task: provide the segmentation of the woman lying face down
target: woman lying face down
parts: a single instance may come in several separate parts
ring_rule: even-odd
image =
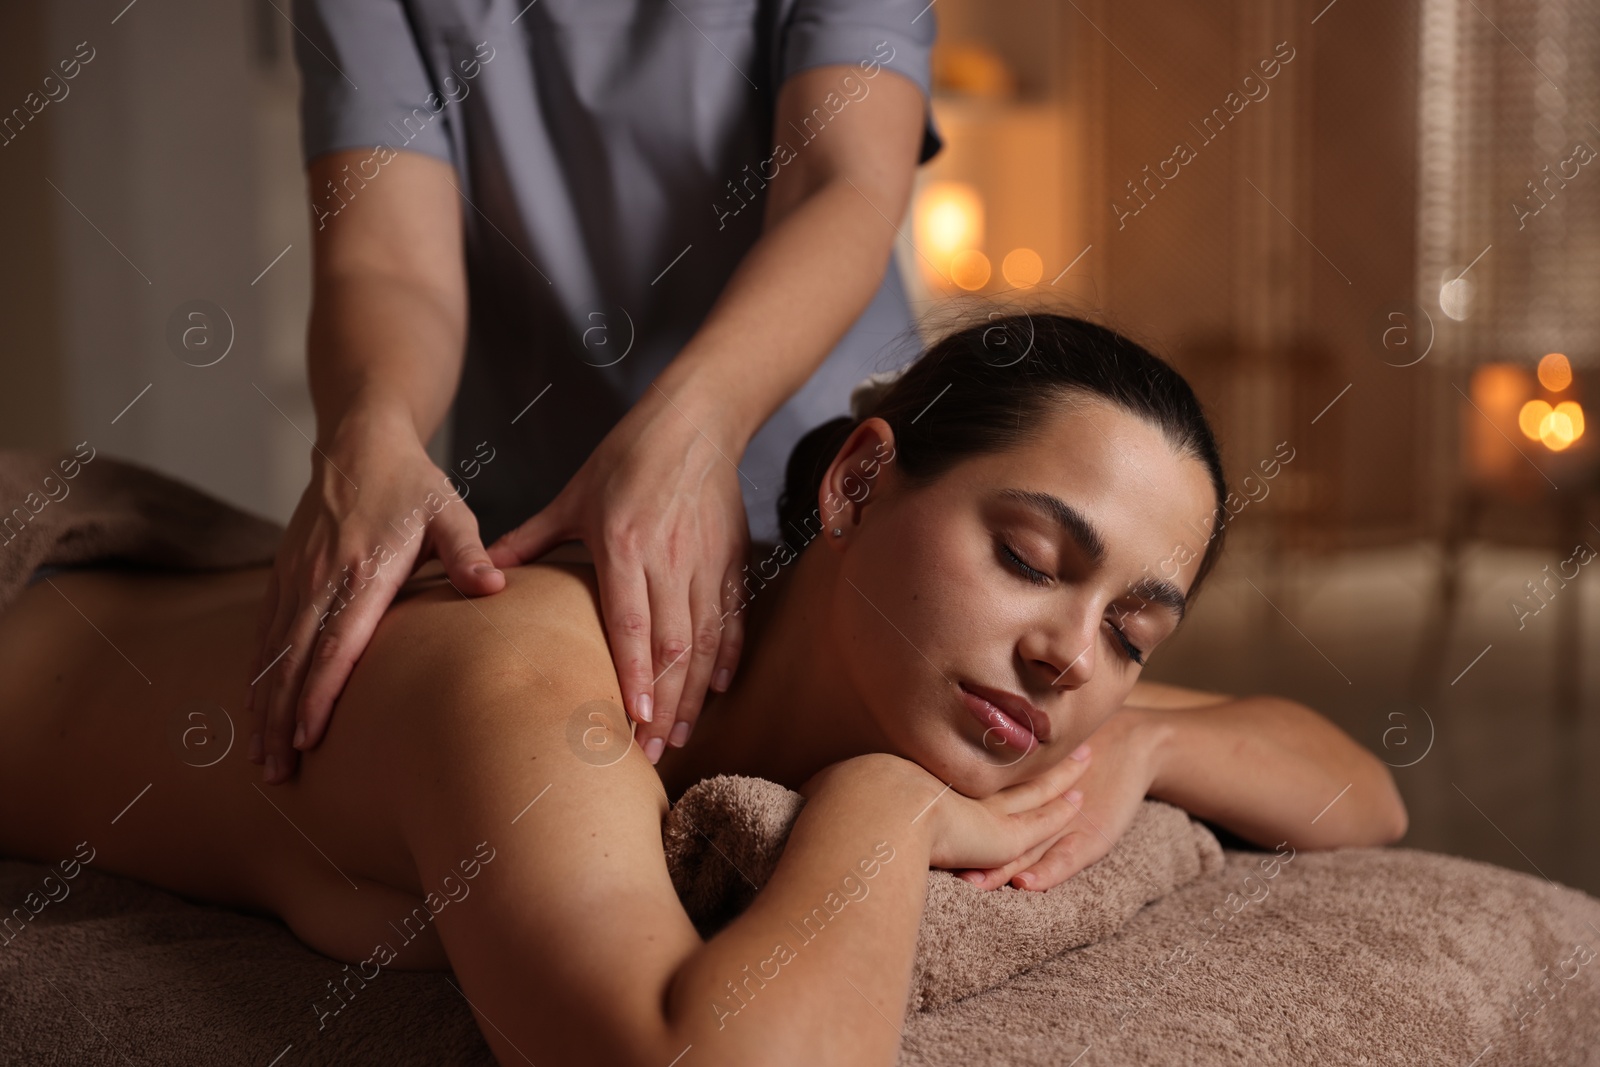
[[[654,764],[632,744],[597,757],[592,731],[626,730],[591,566],[546,562],[511,571],[506,591],[478,602],[423,574],[384,618],[344,692],[331,731],[291,784],[264,793],[239,745],[201,762],[173,741],[197,702],[222,714],[240,707],[265,569],[186,576],[92,570],[30,587],[0,621],[0,811],[0,854],[55,862],[88,840],[97,865],[200,899],[272,913],[315,949],[363,969],[450,967],[500,1062],[891,1064],[907,997],[928,866],[994,871],[1033,857],[1092,814],[1103,839],[1121,832],[1095,805],[1115,793],[1123,810],[1150,790],[1270,846],[1282,835],[1301,848],[1392,840],[1404,818],[1383,765],[1308,710],[1263,698],[1165,710],[1130,701],[1142,658],[1170,634],[1221,541],[1212,523],[1222,492],[1214,445],[1187,386],[1165,365],[1118,335],[1076,320],[1043,315],[977,326],[936,345],[882,396],[868,418],[827,424],[797,446],[782,511],[796,542],[774,577],[750,586],[746,660],[732,689],[709,700],[694,736]],[[669,798],[708,773],[761,774],[808,796],[772,878],[742,915],[707,941],[690,924],[667,872],[660,831]],[[849,878],[871,881],[816,939],[795,945],[791,927]],[[780,976],[730,1012],[727,984],[776,957]],[[349,1002],[306,991],[315,1033],[337,1026]],[[1092,756],[1070,756],[1092,734]]]
[[[1192,585],[1220,551],[1222,478],[1214,440],[1189,389],[1169,367],[1106,330],[1064,318],[1040,315],[989,322],[948,338],[896,380],[868,419],[836,419],[801,442],[791,462],[781,528],[801,547],[798,557],[780,550],[747,590],[751,647],[735,687],[706,711],[706,750],[685,761],[698,772],[729,765],[797,788],[816,767],[867,752],[888,752],[914,761],[961,793],[980,798],[1057,765],[1125,702],[1148,655],[1177,628]]]

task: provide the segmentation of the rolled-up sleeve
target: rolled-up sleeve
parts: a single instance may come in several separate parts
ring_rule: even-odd
[[[933,7],[924,0],[799,0],[785,31],[778,71],[780,83],[803,69],[832,64],[875,64],[911,79],[927,97],[931,97],[931,51],[936,31]],[[929,106],[925,111],[925,131],[919,161],[926,162],[943,146]]]
[[[301,78],[300,116],[303,159],[307,164],[318,155],[342,148],[376,147],[381,144],[418,151],[455,163],[447,118],[403,0],[293,0],[294,47]]]

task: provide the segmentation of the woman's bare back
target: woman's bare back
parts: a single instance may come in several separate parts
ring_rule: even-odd
[[[328,735],[289,785],[265,786],[245,753],[256,716],[243,712],[256,611],[267,575],[264,569],[190,575],[101,570],[62,573],[28,588],[0,621],[0,841],[0,855],[58,863],[86,841],[95,868],[129,875],[193,898],[280,915],[309,945],[351,963],[367,956],[377,940],[396,940],[392,922],[418,908],[436,887],[421,885],[406,834],[420,814],[408,805],[418,781],[433,769],[442,689],[473,684],[448,666],[466,658],[539,682],[540,675],[593,677],[597,694],[617,691],[587,567],[536,565],[511,571],[505,592],[471,602],[438,577],[417,577],[383,619],[341,698]],[[437,935],[429,927],[392,966],[446,967]],[[518,745],[516,721],[497,730],[497,744]]]

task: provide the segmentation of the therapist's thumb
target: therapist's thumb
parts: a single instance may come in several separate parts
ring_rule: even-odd
[[[530,518],[519,526],[505,533],[489,547],[487,557],[496,567],[517,566],[539,557],[563,542],[571,539],[556,511],[556,505],[552,504]]]
[[[466,508],[445,510],[435,519],[434,534],[435,549],[446,570],[448,579],[456,588],[469,595],[484,595],[504,589],[506,577],[495,565],[482,544],[476,519]],[[451,510],[458,510],[461,514],[451,515]]]

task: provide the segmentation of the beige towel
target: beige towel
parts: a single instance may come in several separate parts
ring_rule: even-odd
[[[1041,894],[1007,887],[985,892],[947,871],[930,871],[913,978],[911,1009],[930,1010],[994,986],[1058,953],[1107,938],[1146,904],[1223,866],[1223,852],[1212,833],[1178,808],[1148,800],[1109,856],[1072,879]],[[772,875],[789,830],[805,801],[799,794],[766,780],[721,775],[697,784],[671,809],[664,830],[670,870],[679,895],[701,934],[708,937],[744,909]]]
[[[942,872],[932,872],[917,956],[913,1011],[904,1022],[901,1062],[909,1067],[1156,1065],[1322,1064],[1587,1065],[1600,1047],[1600,962],[1586,953],[1600,943],[1600,900],[1534,877],[1463,859],[1401,849],[1362,849],[1296,854],[1288,863],[1259,852],[1227,851],[1219,869],[1205,831],[1151,802],[1108,857],[1064,885],[1039,895],[1001,890],[986,896]],[[79,872],[68,898],[48,904],[0,945],[0,1064],[265,1064],[292,1045],[282,1064],[491,1064],[468,1007],[441,973],[387,972],[319,1031],[315,1007],[341,966],[303,947],[277,922],[195,904],[89,867]],[[791,793],[772,783],[721,777],[688,790],[667,821],[669,864],[696,921],[714,924],[748,894],[749,883],[766,877],[796,808]],[[50,871],[34,864],[0,863],[0,908],[21,904]],[[1159,855],[1164,840],[1177,858]]]
[[[211,570],[269,563],[273,558],[282,529],[278,525],[250,515],[192,487],[145,468],[101,454],[87,443],[71,451],[52,453],[0,450],[0,575],[0,612],[9,606],[39,566],[116,563],[182,570]]]

